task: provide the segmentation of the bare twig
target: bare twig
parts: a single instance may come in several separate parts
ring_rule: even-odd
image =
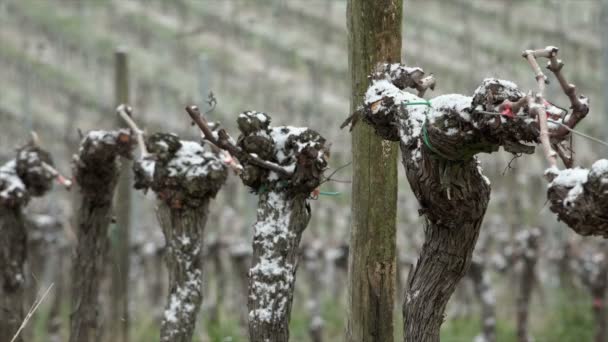
[[[566,168],[572,168],[574,163],[573,153],[568,153],[565,148],[561,143],[556,143],[554,144],[553,145],[554,149],[564,164]]]
[[[328,176],[319,184],[319,186],[329,181],[333,181],[343,183],[350,183],[350,181],[346,181],[333,179],[331,177],[341,170],[351,165],[352,163],[352,161],[351,161],[337,168]]]
[[[427,89],[435,90],[434,89],[434,88],[436,84],[436,80],[433,74],[431,74],[428,76],[423,78],[418,82],[416,82],[416,90],[418,90],[418,92],[417,96],[419,97],[423,97]]]
[[[557,167],[557,163],[556,152],[552,148],[551,143],[549,137],[549,133],[547,121],[546,113],[542,104],[543,99],[540,93],[536,95],[534,100],[530,99],[529,104],[530,112],[537,116],[540,128],[539,139],[543,148],[545,156],[551,167]]]
[[[20,333],[26,325],[40,305],[44,300],[54,285],[54,283],[51,283],[51,284],[47,289],[39,300],[35,300],[31,308],[26,316],[23,321],[21,325],[13,337],[10,342],[14,342],[17,338]]]
[[[38,135],[35,131],[31,131],[30,133],[31,141],[32,146],[40,146],[40,140]]]
[[[528,105],[531,113],[537,116],[540,129],[539,137],[545,156],[551,167],[556,167],[557,163],[556,152],[552,149],[550,141],[546,115],[543,104],[544,100],[543,95],[547,78],[540,68],[536,59],[537,56],[548,57],[549,50],[545,49],[546,50],[524,50],[523,57],[527,59],[533,70],[538,84],[538,92],[535,96],[528,99]]]
[[[126,122],[129,127],[136,135],[141,154],[141,159],[146,158],[149,154],[147,150],[143,136],[144,132],[140,129],[131,117],[132,112],[132,108],[129,106],[124,104],[120,104],[116,109],[117,114]]]
[[[52,166],[45,162],[42,162],[42,167],[54,177],[56,177],[57,180],[59,184],[63,185],[67,190],[70,190],[72,185],[72,181],[65,177],[60,173]]]
[[[202,132],[205,139],[214,145],[226,151],[231,155],[242,163],[245,162],[276,172],[287,177],[291,177],[292,173],[278,165],[261,159],[246,152],[231,143],[228,135],[224,129],[219,129],[217,136],[217,140],[208,125],[207,121],[200,113],[200,111],[197,106],[186,106],[186,111]]]
[[[586,116],[589,110],[588,102],[586,97],[576,95],[576,89],[575,85],[568,83],[561,71],[564,65],[562,61],[557,58],[558,48],[553,46],[548,46],[544,49],[538,50],[527,50],[523,53],[527,60],[535,59],[531,64],[537,75],[537,81],[540,68],[536,62],[536,57],[541,57],[549,59],[547,67],[555,76],[558,80],[562,89],[569,99],[571,104],[572,112],[570,115],[565,117],[565,124],[570,128],[574,128],[578,122]],[[561,126],[561,129],[555,130],[551,132],[551,137],[561,138],[569,133],[565,126]],[[540,82],[538,87],[541,87]]]

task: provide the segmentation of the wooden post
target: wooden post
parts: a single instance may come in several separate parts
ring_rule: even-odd
[[[602,33],[603,62],[603,90],[604,112],[608,114],[608,48],[608,30],[608,10],[608,0],[602,0],[602,18],[600,30]],[[608,129],[607,127],[603,133],[604,137],[608,139]]]
[[[384,141],[376,135],[371,127],[365,124],[355,126],[352,136],[353,172],[352,197],[352,220],[349,261],[348,313],[347,341],[393,341],[393,315],[396,275],[396,229],[397,175],[397,143]],[[347,16],[349,55],[349,67],[351,78],[351,113],[363,104],[364,95],[369,83],[368,76],[373,70],[377,63],[386,62],[392,63],[399,62],[401,54],[402,0],[348,0]]]
[[[111,234],[112,254],[112,284],[111,291],[112,297],[111,322],[113,341],[129,341],[128,331],[129,327],[128,302],[129,266],[129,254],[132,202],[131,204],[132,190],[131,163],[126,159],[122,158],[119,179],[116,194],[114,212],[116,219],[115,231]],[[115,104],[129,103],[129,84],[128,53],[123,49],[119,48],[115,53]],[[124,126],[124,121],[117,117],[117,126]]]

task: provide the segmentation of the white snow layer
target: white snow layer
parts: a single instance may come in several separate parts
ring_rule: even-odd
[[[18,176],[16,170],[16,160],[12,160],[0,167],[0,184],[3,188],[0,194],[0,199],[9,199],[13,193],[18,197],[22,197],[26,189],[24,184]]]
[[[472,98],[470,97],[458,94],[450,94],[438,96],[434,98],[430,101],[430,107],[424,104],[426,100],[406,91],[402,91],[386,79],[374,81],[367,91],[364,100],[365,105],[372,106],[372,114],[380,113],[383,108],[380,104],[373,106],[373,104],[385,97],[392,97],[395,104],[407,105],[407,118],[403,119],[402,125],[409,128],[400,132],[401,138],[405,144],[419,137],[424,123],[428,119],[432,124],[450,112],[445,109],[450,109],[456,111],[460,117],[466,121],[470,121],[470,114],[466,111],[471,107]],[[453,129],[446,134],[457,134]],[[417,103],[408,106],[407,103]]]
[[[278,319],[286,314],[289,289],[292,285],[295,266],[287,263],[272,252],[278,249],[278,245],[288,244],[290,239],[294,237],[288,228],[291,211],[283,194],[275,192],[269,192],[266,204],[273,214],[266,216],[265,220],[259,221],[254,225],[254,243],[262,245],[264,251],[258,262],[250,271],[249,275],[252,280],[252,291],[251,296],[258,304],[257,308],[249,312],[250,319],[263,322],[271,322]]]
[[[545,172],[557,173],[557,177],[548,185],[549,187],[556,186],[562,186],[571,188],[568,193],[567,197],[564,199],[563,204],[565,206],[571,206],[578,196],[583,193],[583,185],[588,181],[589,170],[585,169],[578,168],[570,169],[560,170],[550,169]]]
[[[168,165],[169,169],[169,176],[173,177],[184,173],[188,179],[206,176],[210,170],[219,170],[224,167],[223,162],[213,153],[204,150],[203,146],[198,143],[190,141],[181,141],[181,148],[176,152],[175,156]]]

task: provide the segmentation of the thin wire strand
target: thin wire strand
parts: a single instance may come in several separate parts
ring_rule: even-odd
[[[571,128],[565,124],[561,123],[561,122],[550,119],[548,119],[548,121],[559,125],[564,127],[565,128],[569,131],[575,134],[603,145],[608,147],[608,142],[603,141],[599,139],[583,133],[575,130]],[[475,111],[475,113],[483,114],[484,115],[503,116],[501,113],[482,111]]]

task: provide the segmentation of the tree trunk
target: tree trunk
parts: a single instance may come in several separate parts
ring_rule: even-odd
[[[444,320],[445,308],[458,283],[468,270],[483,218],[489,199],[490,187],[478,170],[478,163],[475,158],[462,161],[451,161],[439,159],[425,148],[421,149],[421,159],[417,161],[409,157],[412,152],[402,143],[402,153],[408,179],[421,207],[420,213],[425,216],[425,240],[417,263],[410,278],[403,308],[404,320],[404,341],[417,342],[440,341],[440,327]]]
[[[310,218],[310,209],[306,203],[307,195],[298,194],[293,196],[286,193],[273,190],[259,195],[257,221],[254,227],[252,266],[250,270],[248,306],[249,312],[249,333],[251,342],[284,342],[289,340],[289,325],[296,271],[298,264],[299,243],[303,232],[307,225]]]
[[[396,275],[396,246],[397,158],[397,147],[395,143],[386,141],[375,135],[372,128],[366,125],[358,125],[354,130],[352,138],[353,164],[352,209],[352,224],[350,241],[348,295],[348,318],[347,341],[376,341],[389,342],[393,340],[393,315]],[[402,0],[349,0],[347,10],[347,24],[349,32],[349,66],[351,78],[351,112],[356,110],[363,102],[363,96],[369,84],[368,76],[378,62],[400,62],[401,50]]]
[[[146,190],[151,187],[158,197],[157,217],[165,237],[165,257],[169,274],[169,293],[161,325],[160,338],[162,342],[186,342],[192,340],[198,314],[203,298],[202,288],[203,280],[203,231],[208,215],[208,206],[226,180],[227,176],[227,167],[220,155],[206,150],[198,142],[182,141],[174,134],[156,133],[147,139],[147,147],[154,156],[141,155],[144,157],[134,164],[135,188]]]
[[[203,237],[203,231],[207,219],[209,200],[203,202],[199,208],[189,208],[182,209],[172,208],[163,200],[158,202],[157,217],[162,228],[166,243],[165,259],[169,273],[169,292],[161,326],[161,342],[191,342],[197,317],[203,298],[202,288],[203,280],[203,261],[202,257]]]
[[[124,131],[112,132],[94,131],[89,133],[82,143],[79,155],[75,162],[75,179],[80,188],[82,198],[81,203],[77,216],[77,236],[78,242],[72,263],[72,309],[70,319],[70,342],[91,341],[97,341],[100,335],[99,316],[99,298],[100,285],[103,279],[105,264],[109,245],[108,236],[108,227],[111,221],[112,202],[115,188],[119,177],[119,166],[118,159],[119,155],[126,156],[130,154],[132,141],[128,132]]]
[[[0,340],[5,341],[10,341],[19,328],[24,318],[23,306],[24,288],[24,265],[26,258],[27,250],[27,234],[23,215],[21,207],[13,208],[7,207],[0,205],[0,233],[3,237],[0,240],[0,271],[2,275],[0,294]],[[20,337],[17,341],[23,341]]]
[[[94,341],[99,339],[99,298],[100,286],[103,279],[105,265],[109,244],[108,237],[108,227],[111,221],[112,197],[116,180],[104,189],[98,187],[100,197],[92,198],[88,196],[83,196],[78,215],[78,229],[77,233],[78,241],[72,267],[72,303],[70,342],[85,341]]]

